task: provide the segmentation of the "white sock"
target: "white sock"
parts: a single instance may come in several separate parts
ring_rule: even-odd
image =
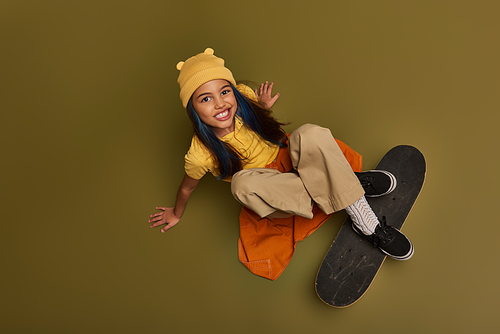
[[[356,226],[358,228],[366,235],[370,235],[374,233],[376,227],[379,223],[378,219],[371,208],[364,196],[363,196],[345,209],[349,215]]]

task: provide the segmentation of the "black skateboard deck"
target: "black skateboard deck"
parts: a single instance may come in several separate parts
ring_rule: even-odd
[[[382,251],[367,240],[358,235],[353,229],[351,219],[347,218],[327,253],[321,265],[316,278],[316,291],[321,300],[332,307],[346,307],[357,301],[368,289],[387,256]],[[411,146],[402,145],[393,148],[385,155],[375,169],[389,171],[397,178],[397,188],[391,193],[381,197],[366,199],[379,219],[385,216],[388,224],[400,230],[419,194],[425,180],[426,168],[425,158],[419,150]]]

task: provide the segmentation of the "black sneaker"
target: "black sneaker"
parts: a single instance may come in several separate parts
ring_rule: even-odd
[[[355,173],[365,191],[365,197],[379,197],[390,193],[396,188],[397,182],[395,176],[389,172],[381,170],[369,170],[371,171],[359,172]]]
[[[403,233],[391,226],[387,225],[385,217],[384,216],[372,235],[365,235],[356,227],[354,223],[352,224],[353,230],[366,239],[370,241],[384,253],[396,260],[407,260],[411,258],[414,252],[414,247],[410,241]]]

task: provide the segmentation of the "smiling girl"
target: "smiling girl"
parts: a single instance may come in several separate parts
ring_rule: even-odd
[[[384,171],[370,171],[356,174],[345,154],[328,129],[310,124],[303,125],[288,136],[270,110],[280,95],[272,95],[273,83],[262,84],[259,91],[253,91],[247,86],[237,85],[230,70],[224,66],[224,60],[215,56],[213,50],[208,48],[204,52],[178,63],[180,92],[180,97],[191,121],[195,132],[189,149],[185,157],[185,174],[178,191],[174,207],[156,207],[160,211],[150,216],[150,227],[163,226],[160,232],[165,232],[179,222],[191,195],[202,177],[209,172],[221,180],[230,181],[233,195],[247,210],[268,222],[293,216],[303,217],[306,225],[320,216],[324,216],[345,209],[354,222],[353,227],[358,233],[376,244],[383,252],[398,260],[408,260],[413,254],[413,245],[400,231],[379,222],[364,196],[382,196],[394,190],[396,183],[394,176]],[[359,180],[369,174],[370,180],[369,187],[363,188]]]
[[[234,131],[234,117],[236,113],[237,107],[236,99],[230,84],[225,80],[217,79],[208,82],[204,84],[194,92],[191,102],[193,107],[201,121],[213,129],[213,131],[217,137],[221,138]]]

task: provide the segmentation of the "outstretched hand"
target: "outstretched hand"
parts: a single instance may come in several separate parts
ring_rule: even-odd
[[[278,92],[273,98],[272,94],[272,90],[274,83],[272,82],[269,84],[267,80],[266,82],[261,84],[259,91],[256,89],[255,91],[258,101],[263,107],[270,110],[280,96]]]
[[[162,233],[175,226],[181,219],[174,214],[174,207],[156,207],[156,209],[161,211],[151,215],[150,216],[151,219],[147,222],[151,223],[150,227],[152,228],[167,224],[161,230]]]

